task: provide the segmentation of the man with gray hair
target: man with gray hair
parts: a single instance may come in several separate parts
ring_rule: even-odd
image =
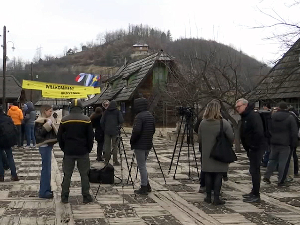
[[[246,99],[241,98],[236,101],[235,107],[237,111],[241,117],[241,128],[240,133],[242,144],[247,153],[250,162],[250,166],[249,171],[252,177],[252,189],[250,193],[243,195],[244,199],[243,202],[260,202],[260,182],[261,180],[260,165],[266,144],[266,140],[264,136],[263,124],[260,115],[254,111],[254,104],[249,104]]]

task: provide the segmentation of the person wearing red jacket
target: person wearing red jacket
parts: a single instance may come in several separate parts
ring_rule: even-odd
[[[23,143],[21,143],[21,124],[23,119],[23,115],[22,110],[18,107],[18,103],[15,101],[14,100],[13,104],[8,111],[7,115],[11,117],[14,123],[17,128],[17,145],[20,149],[22,147]]]

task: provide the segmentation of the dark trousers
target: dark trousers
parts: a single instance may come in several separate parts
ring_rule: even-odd
[[[256,151],[250,150],[248,154],[250,165],[249,171],[251,175],[252,179],[252,191],[251,191],[254,195],[259,196],[260,194],[260,184],[261,180],[260,165],[264,153],[264,149],[260,149]]]
[[[209,197],[211,195],[211,191],[214,190],[214,194],[215,198],[217,198],[221,195],[220,194],[222,183],[222,179],[223,173],[205,172],[205,176],[206,192]]]
[[[265,151],[262,161],[265,166],[267,166],[268,162],[269,162],[269,158],[271,151],[271,147],[268,143],[267,149]]]
[[[102,157],[103,149],[104,141],[97,141],[97,159],[101,158]]]
[[[63,170],[64,176],[62,184],[62,189],[61,196],[64,196],[69,197],[69,189],[71,181],[72,174],[75,166],[75,162],[77,161],[77,167],[79,171],[81,178],[82,195],[85,196],[91,195],[89,193],[90,185],[88,175],[90,167],[90,163],[89,154],[84,154],[86,155],[72,156],[68,155],[64,155],[63,162]]]
[[[51,166],[52,150],[53,146],[48,146],[44,147],[39,147],[39,151],[41,155],[42,161],[42,167],[40,180],[40,184],[39,197],[45,197],[51,194]]]
[[[16,125],[17,131],[17,146],[20,147],[22,146],[21,139],[22,132],[21,129],[21,123],[20,125]]]
[[[4,171],[3,160],[6,160],[4,159],[2,158],[5,157],[11,171],[11,176],[17,176],[15,164],[11,148],[8,148],[4,149],[0,149],[1,152],[0,157],[0,176],[4,176]]]
[[[299,172],[299,167],[298,158],[296,150],[298,148],[294,148],[293,150],[293,154],[294,168],[294,173],[296,176]]]

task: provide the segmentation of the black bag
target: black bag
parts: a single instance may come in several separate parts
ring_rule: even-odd
[[[94,168],[90,169],[89,174],[89,181],[92,183],[112,184],[114,184],[114,167],[110,164],[108,163],[106,166],[100,169],[96,169]]]
[[[232,144],[230,143],[223,130],[223,121],[221,118],[220,125],[220,131],[216,139],[216,142],[211,152],[210,157],[218,161],[225,163],[231,163],[237,160],[236,154],[235,153],[232,148]]]
[[[9,117],[4,121],[0,123],[0,148],[7,149],[5,148],[9,148],[17,144],[17,133],[18,135],[17,129],[12,120],[10,117],[4,114],[4,116],[5,116]]]

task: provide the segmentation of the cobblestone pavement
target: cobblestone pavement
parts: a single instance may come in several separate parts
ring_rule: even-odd
[[[98,193],[94,202],[89,204],[83,204],[82,199],[79,173],[76,168],[72,178],[71,189],[69,204],[60,204],[60,186],[62,178],[62,160],[63,154],[58,146],[54,146],[52,168],[52,186],[55,196],[53,200],[46,200],[37,198],[41,162],[38,150],[14,150],[14,155],[19,176],[22,179],[18,182],[9,182],[9,171],[6,171],[5,182],[0,183],[0,224],[106,224],[118,225],[123,224],[137,225],[146,224],[150,225],[165,224],[173,225],[188,224],[276,224],[280,225],[295,224],[300,224],[300,178],[296,178],[290,187],[278,188],[276,184],[276,176],[271,177],[272,185],[262,184],[261,204],[242,203],[242,194],[250,192],[251,181],[248,169],[248,161],[244,153],[238,154],[238,162],[230,164],[229,181],[223,183],[222,191],[227,203],[223,206],[214,206],[203,201],[205,194],[198,193],[199,185],[193,147],[184,145],[181,150],[176,174],[173,180],[178,159],[179,145],[176,149],[170,173],[168,172],[174,149],[174,143],[162,138],[155,137],[154,144],[167,183],[165,183],[156,158],[154,152],[150,153],[147,166],[151,185],[153,190],[148,196],[135,196],[132,184],[127,184],[128,176],[128,167],[123,153],[126,153],[129,166],[132,159],[132,152],[129,147],[129,137],[123,137],[125,152],[121,149],[123,161],[122,166],[115,166],[115,175],[124,180],[115,178],[116,185],[100,185]],[[96,161],[95,147],[90,155],[92,167],[100,168],[104,165]],[[135,162],[131,173],[135,190],[139,185],[139,175],[136,179],[136,165]],[[98,184],[91,184],[91,192],[94,198],[99,186]],[[198,143],[195,143],[195,150],[198,166],[200,169],[199,160]]]

